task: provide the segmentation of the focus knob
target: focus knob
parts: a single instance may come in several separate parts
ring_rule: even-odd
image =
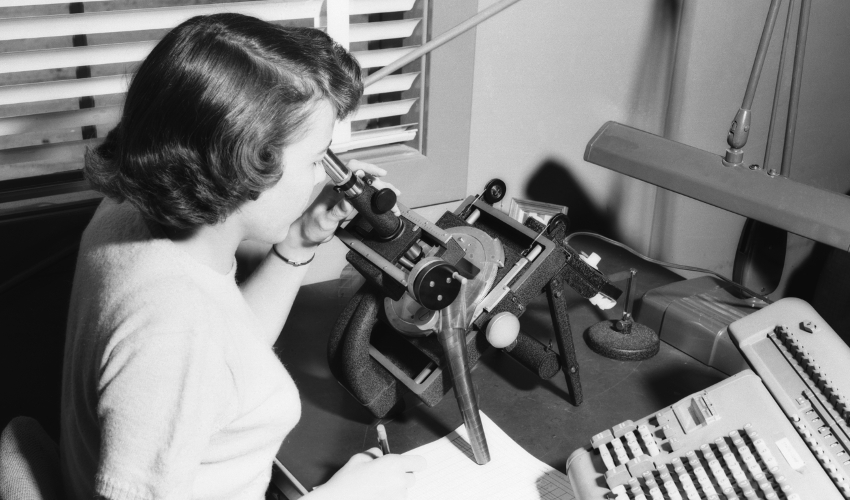
[[[372,208],[375,213],[380,215],[390,211],[396,204],[397,200],[397,196],[395,192],[388,188],[383,188],[375,193],[372,197],[371,202]]]
[[[509,312],[502,312],[495,315],[489,322],[486,331],[486,337],[489,343],[497,348],[505,348],[511,345],[517,339],[520,329],[520,324],[518,318]]]

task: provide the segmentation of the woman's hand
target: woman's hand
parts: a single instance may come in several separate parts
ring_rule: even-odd
[[[399,500],[407,498],[407,489],[415,483],[415,472],[425,469],[427,464],[423,456],[411,455],[402,455],[390,454],[382,457],[379,448],[373,448],[365,452],[355,455],[326,483],[307,495],[305,499],[313,500],[336,499],[357,500]]]
[[[344,196],[333,189],[333,185],[328,182],[312,203],[305,211],[290,227],[289,233],[282,244],[291,249],[305,248],[312,248],[331,239],[340,222],[349,216],[354,208],[345,200]],[[347,165],[356,175],[361,176],[368,174],[378,178],[384,176],[387,172],[383,169],[374,165],[356,160],[350,160]],[[389,188],[400,194],[393,186],[379,179],[375,179],[372,186],[379,190],[385,188]]]

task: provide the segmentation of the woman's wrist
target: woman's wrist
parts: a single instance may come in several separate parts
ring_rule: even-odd
[[[302,237],[296,227],[292,227],[289,233],[283,241],[273,245],[273,252],[284,261],[288,263],[296,262],[297,263],[306,263],[311,260],[314,256],[319,243],[309,241]]]
[[[272,253],[282,261],[287,264],[293,267],[298,267],[305,266],[309,264],[313,261],[315,257],[315,253],[309,257],[303,260],[297,260],[291,259],[286,256],[279,251],[276,246],[272,246]]]
[[[303,265],[309,263],[315,255],[317,245],[312,246],[296,245],[287,245],[285,240],[272,246],[272,251],[278,258],[291,265]]]

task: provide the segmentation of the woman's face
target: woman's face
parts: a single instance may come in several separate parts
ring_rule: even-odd
[[[262,192],[257,200],[247,202],[238,210],[245,224],[245,238],[266,243],[277,243],[284,239],[291,225],[304,211],[311,200],[314,187],[327,181],[321,161],[331,142],[336,117],[333,107],[328,101],[323,99],[318,102],[304,123],[305,131],[300,139],[286,147],[283,153],[282,164],[283,175],[275,185]]]

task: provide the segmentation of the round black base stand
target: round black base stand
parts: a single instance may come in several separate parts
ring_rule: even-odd
[[[635,361],[649,359],[659,351],[660,345],[660,339],[657,333],[647,326],[632,321],[622,332],[615,329],[618,321],[606,320],[589,327],[587,334],[587,344],[595,352],[603,356],[613,359],[627,361]]]

